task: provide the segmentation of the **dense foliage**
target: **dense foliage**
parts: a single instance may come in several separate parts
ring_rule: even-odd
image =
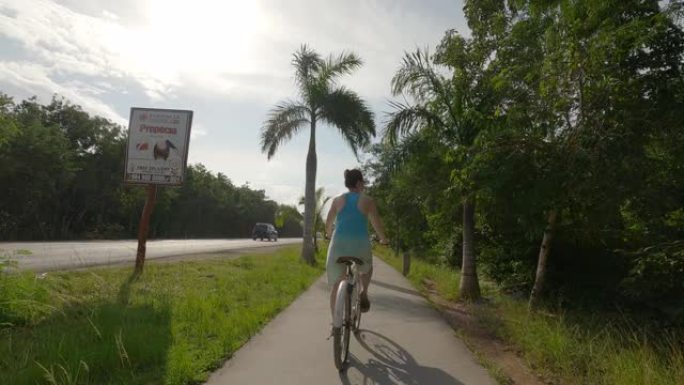
[[[16,103],[8,96],[0,94],[0,240],[40,240],[86,238],[115,238],[135,236],[146,193],[142,187],[124,186],[122,182],[126,137],[123,128],[101,117],[93,117],[76,106],[56,97],[49,105],[41,105],[34,98]],[[274,222],[277,211],[287,209],[266,198],[264,190],[254,190],[247,185],[236,186],[222,173],[214,174],[200,164],[188,166],[185,183],[182,187],[160,188],[150,227],[151,237],[249,237],[255,222]],[[296,215],[290,215],[280,226],[281,236],[301,236],[301,226]]]
[[[403,91],[410,104],[397,104],[395,112],[388,116],[384,142],[376,146],[366,167],[375,179],[372,192],[381,204],[397,247],[416,248],[456,266],[461,262],[463,202],[475,199],[475,246],[478,268],[510,290],[528,293],[536,281],[543,280],[545,297],[553,304],[582,301],[651,305],[669,320],[684,321],[684,241],[684,38],[681,2],[560,0],[555,1],[515,0],[466,1],[465,10],[471,33],[467,39],[456,31],[447,32],[433,55],[420,55],[446,83],[426,82],[418,76],[406,79]],[[394,79],[405,76],[407,61],[416,61],[419,53],[408,53]],[[540,279],[537,259],[546,251],[548,259]]]

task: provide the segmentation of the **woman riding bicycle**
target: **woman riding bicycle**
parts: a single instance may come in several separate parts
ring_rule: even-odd
[[[367,312],[371,306],[367,293],[372,274],[372,256],[368,225],[369,220],[380,239],[380,243],[387,244],[384,228],[375,203],[370,196],[364,194],[364,181],[361,171],[357,169],[344,171],[345,185],[350,191],[333,199],[326,221],[326,237],[329,238],[332,232],[331,242],[328,249],[326,269],[329,284],[332,288],[330,303],[334,310],[335,293],[334,289],[345,273],[345,265],[336,261],[340,257],[356,257],[364,261],[358,268],[361,278],[363,289],[361,296],[361,312]],[[335,224],[333,233],[333,223]]]

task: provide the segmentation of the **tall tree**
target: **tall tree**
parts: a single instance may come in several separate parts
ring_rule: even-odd
[[[509,122],[528,137],[536,136],[537,147],[542,144],[551,144],[553,161],[545,161],[550,167],[540,175],[547,179],[561,177],[543,204],[547,223],[539,253],[536,278],[530,298],[530,307],[534,308],[539,302],[544,285],[545,271],[557,216],[564,212],[563,221],[583,230],[587,234],[606,234],[604,229],[611,225],[625,199],[642,189],[642,181],[650,171],[645,168],[649,138],[655,132],[671,127],[676,118],[676,85],[681,84],[682,52],[682,33],[657,1],[558,1],[545,3],[533,1],[511,10],[517,21],[504,41],[504,48],[498,57],[502,58],[499,84],[509,83],[501,112],[512,118]],[[541,132],[532,132],[529,127],[542,128]]]
[[[375,135],[375,129],[372,112],[358,94],[338,84],[338,78],[351,72],[361,66],[362,60],[353,53],[344,53],[324,59],[304,44],[294,55],[292,64],[295,68],[295,81],[299,95],[297,99],[283,101],[272,109],[262,129],[261,136],[262,151],[266,153],[269,159],[273,157],[280,145],[292,138],[298,131],[307,126],[311,129],[306,164],[304,235],[302,254],[303,260],[310,264],[315,264],[313,239],[315,208],[315,189],[317,162],[316,145],[316,130],[318,122],[323,122],[338,129],[356,156],[359,148],[368,146],[371,138]]]
[[[488,64],[491,59],[491,51],[473,39],[466,39],[454,31],[448,31],[443,39],[435,56],[431,58],[428,52],[419,50],[406,54],[400,68],[392,80],[392,91],[395,96],[407,94],[413,98],[415,104],[393,103],[395,111],[390,114],[384,136],[391,141],[414,130],[429,129],[452,147],[452,158],[460,160],[460,170],[453,170],[452,177],[461,189],[463,216],[463,245],[460,290],[461,299],[475,300],[481,297],[476,267],[474,242],[475,224],[475,205],[476,189],[468,175],[468,163],[473,156],[472,148],[479,133],[491,124],[490,117],[494,117],[490,88]],[[448,70],[451,76],[443,75]]]

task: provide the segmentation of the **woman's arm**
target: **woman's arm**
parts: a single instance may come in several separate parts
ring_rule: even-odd
[[[376,206],[375,202],[368,196],[368,217],[375,231],[380,238],[380,244],[387,244],[388,240],[386,236],[384,227],[383,223]]]
[[[325,229],[326,233],[326,235],[325,233],[326,238],[330,238],[332,235],[333,226],[335,218],[337,214],[337,206],[338,198],[334,198],[330,206],[330,208],[327,216]]]

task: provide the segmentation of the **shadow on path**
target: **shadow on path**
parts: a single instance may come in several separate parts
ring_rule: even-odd
[[[372,280],[372,284],[385,288],[412,295],[417,296],[422,298],[422,295],[417,291],[408,289],[398,286],[375,280]],[[372,291],[372,288],[368,290]]]
[[[362,377],[361,384],[395,385],[413,385],[436,384],[443,385],[464,385],[463,383],[442,370],[437,368],[422,366],[403,348],[395,342],[379,333],[367,330],[360,330],[355,336],[360,345],[373,356],[366,363],[362,363],[358,358],[350,354],[347,370],[339,373],[342,384],[347,385],[356,384],[355,379],[350,378],[348,374],[350,370],[358,371]]]

